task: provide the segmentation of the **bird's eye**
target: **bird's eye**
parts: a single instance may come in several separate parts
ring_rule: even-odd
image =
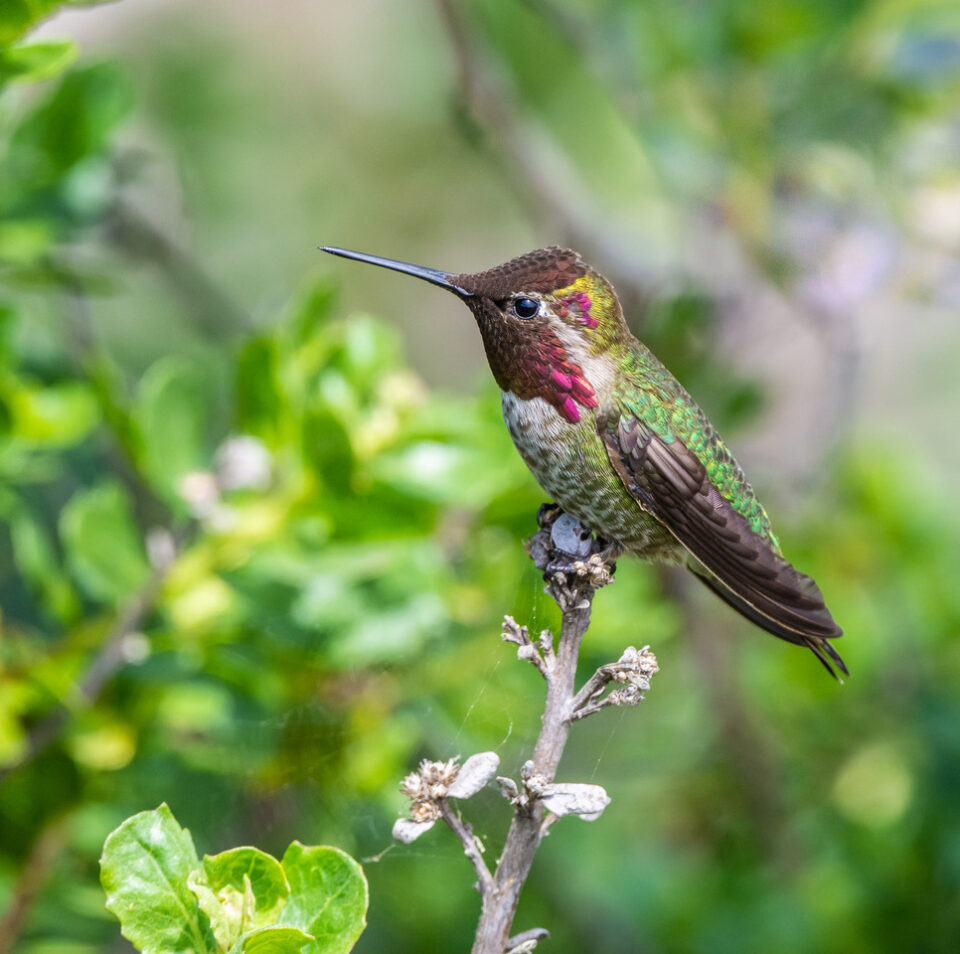
[[[540,310],[540,302],[535,299],[527,297],[521,297],[513,300],[512,305],[512,309],[515,315],[522,319],[530,319],[536,316]]]

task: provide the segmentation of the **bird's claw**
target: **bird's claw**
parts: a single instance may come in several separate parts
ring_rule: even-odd
[[[540,529],[548,529],[561,513],[559,505],[553,502],[545,502],[539,507],[536,518],[537,524]]]

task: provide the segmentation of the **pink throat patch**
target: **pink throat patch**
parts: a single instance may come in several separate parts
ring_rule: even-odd
[[[541,360],[537,361],[532,368],[537,385],[531,390],[554,406],[560,415],[570,423],[578,423],[581,417],[581,408],[593,408],[598,406],[598,401],[595,391],[578,365],[568,359],[565,351],[558,345],[539,356]],[[550,364],[544,362],[545,357]]]

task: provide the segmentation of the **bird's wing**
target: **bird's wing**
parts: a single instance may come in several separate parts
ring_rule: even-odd
[[[834,621],[814,580],[800,573],[780,555],[772,538],[758,533],[709,478],[706,466],[675,433],[663,437],[648,423],[621,406],[598,417],[600,433],[612,463],[623,484],[641,507],[662,522],[711,575],[707,581],[724,599],[757,624],[781,638],[810,647],[828,667],[824,652],[846,673],[845,666],[826,641],[843,633]]]

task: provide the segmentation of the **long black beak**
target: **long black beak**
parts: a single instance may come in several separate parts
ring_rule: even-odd
[[[324,252],[401,272],[419,278],[448,290],[462,298],[471,298],[473,294],[458,286],[451,281],[448,274],[435,269],[372,255],[335,247],[318,247]]]

